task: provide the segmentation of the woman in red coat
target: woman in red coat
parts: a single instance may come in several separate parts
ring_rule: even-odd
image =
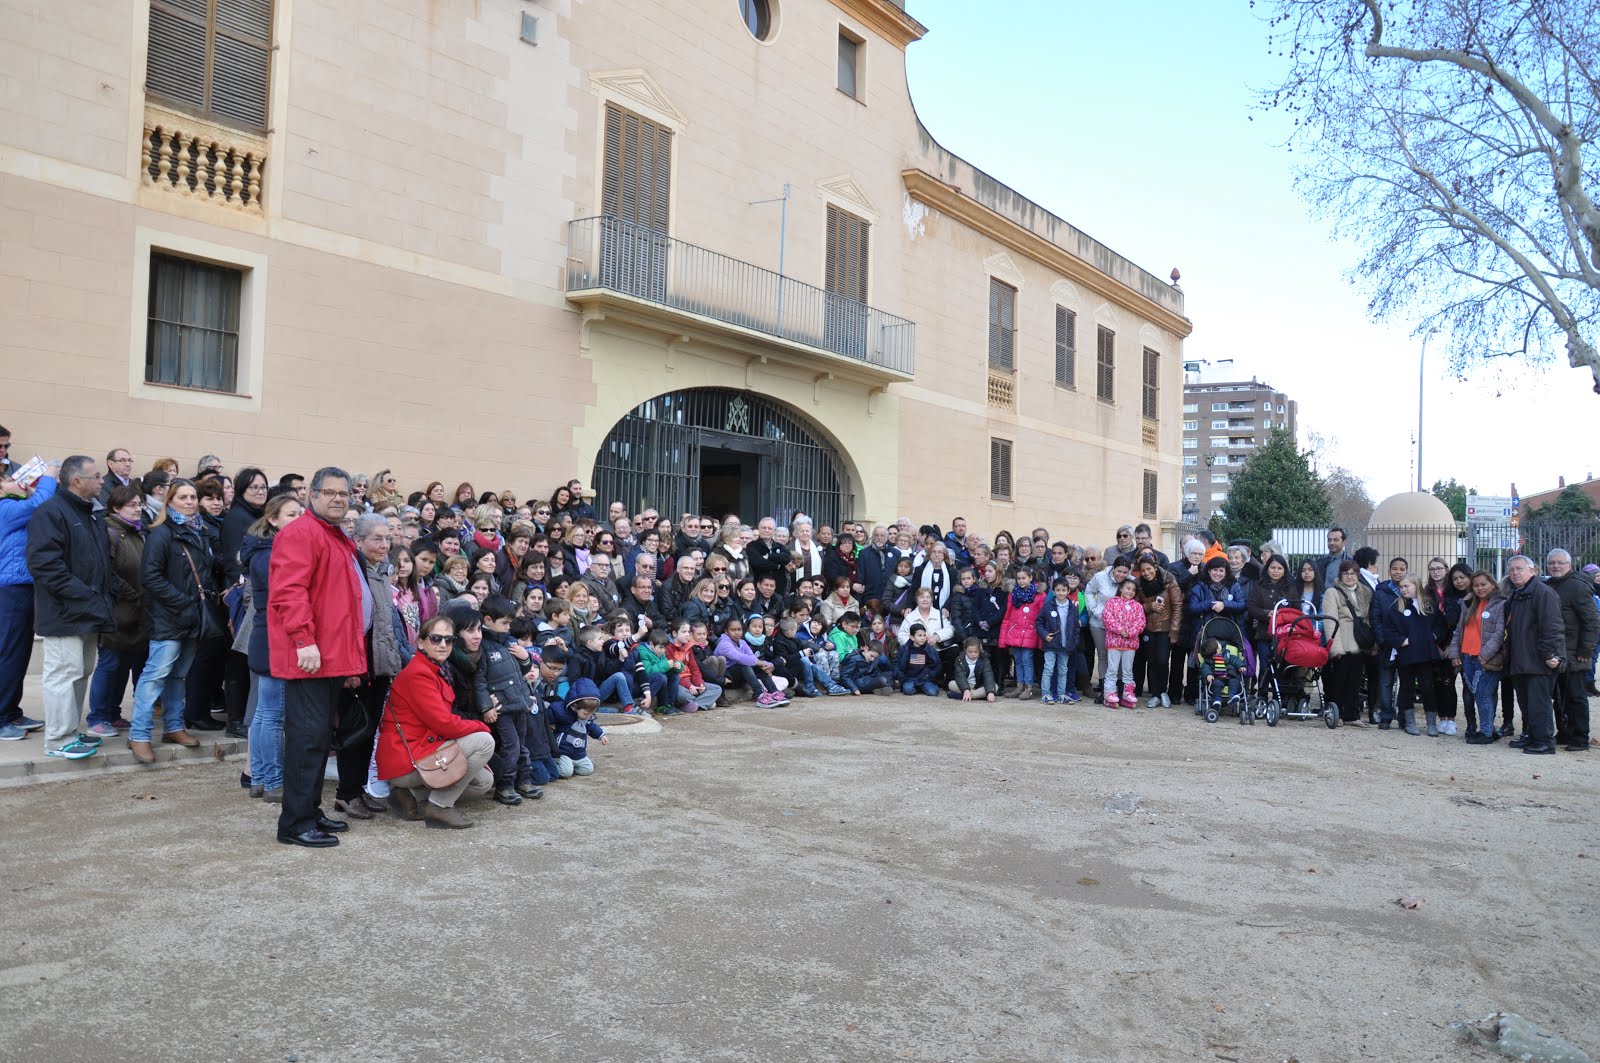
[[[382,718],[376,754],[378,777],[390,783],[392,801],[404,820],[424,819],[428,827],[463,829],[474,824],[453,807],[463,792],[488,793],[494,784],[486,765],[496,749],[492,733],[486,723],[453,714],[454,687],[445,670],[455,639],[452,619],[440,614],[422,623],[417,652],[394,680]],[[456,785],[443,789],[429,789],[416,769],[415,763],[452,738],[469,763],[467,773]]]

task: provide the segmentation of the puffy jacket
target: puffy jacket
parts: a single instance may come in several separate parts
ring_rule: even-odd
[[[894,669],[887,655],[880,655],[871,661],[867,661],[863,652],[858,650],[845,657],[839,664],[840,684],[851,690],[859,690],[862,685],[878,678],[887,683],[894,679]],[[925,648],[937,662],[937,654],[929,644]],[[931,678],[937,680],[936,675]]]
[[[269,595],[269,570],[273,539],[246,534],[240,543],[240,560],[249,575],[253,615],[247,655],[250,670],[259,675],[271,675],[267,615]]]
[[[1089,581],[1086,591],[1088,600],[1089,620],[1091,627],[1103,629],[1103,610],[1105,603],[1117,595],[1117,588],[1109,568],[1096,573]]]
[[[989,656],[985,654],[980,656],[973,669],[978,685],[990,692],[998,690]],[[969,690],[974,686],[969,675],[968,662],[964,653],[956,658],[952,666],[952,678],[959,692]]]
[[[1425,664],[1440,660],[1439,635],[1446,621],[1439,609],[1430,609],[1425,613],[1415,601],[1402,605],[1397,598],[1396,603],[1380,611],[1374,604],[1374,629],[1382,649],[1393,653],[1392,660],[1395,665],[1402,666]]]
[[[1547,579],[1546,584],[1559,598],[1566,645],[1564,671],[1587,673],[1600,635],[1600,613],[1596,607],[1590,584],[1583,575],[1574,572],[1558,579]]]
[[[1208,579],[1201,579],[1191,591],[1186,602],[1186,612],[1195,619],[1197,631],[1209,614],[1213,614],[1212,605],[1219,601],[1223,603],[1222,615],[1243,626],[1246,603],[1244,588],[1238,583],[1214,583]]]
[[[406,651],[410,646],[405,634],[404,623],[394,602],[394,591],[386,569],[376,568],[362,558],[363,571],[373,602],[373,621],[370,637],[371,675],[391,678],[399,673],[409,655]]]
[[[1079,648],[1083,618],[1082,597],[1076,602],[1069,599],[1065,604],[1058,603],[1052,594],[1040,609],[1035,625],[1041,647],[1048,651],[1075,652]]]
[[[141,562],[141,580],[144,592],[144,606],[151,640],[182,640],[199,638],[202,630],[203,591],[213,595],[218,589],[219,566],[196,516],[179,524],[170,517],[148,532]]]
[[[510,635],[491,631],[484,627],[480,661],[474,677],[475,695],[480,712],[488,711],[497,699],[501,710],[509,712],[528,712],[533,706],[532,692],[527,675],[535,666],[532,656],[522,663],[509,650]]]
[[[105,520],[113,569],[116,576],[113,606],[114,631],[101,635],[100,647],[117,651],[131,650],[149,638],[149,629],[142,603],[143,595],[141,563],[145,539],[144,532],[113,515]]]
[[[958,596],[965,596],[970,620],[966,637],[977,637],[990,646],[997,644],[1004,613],[1004,590],[985,586],[979,583],[963,595],[959,591],[952,597],[952,601]]]
[[[1486,671],[1499,672],[1504,666],[1506,596],[1498,589],[1482,604],[1474,596],[1463,600],[1460,616],[1446,651],[1449,659],[1458,662],[1462,659],[1462,645],[1464,632],[1468,622],[1475,613],[1478,617],[1480,645],[1478,657]]]
[[[1537,578],[1533,578],[1519,590],[1507,580],[1503,588],[1507,594],[1506,621],[1507,661],[1503,673],[1513,675],[1550,675],[1552,671],[1545,662],[1549,659],[1566,656],[1567,647],[1559,596],[1550,586]]]
[[[83,499],[68,491],[60,491],[33,511],[28,524],[25,555],[34,586],[35,610],[34,631],[41,636],[81,636],[114,629],[112,597],[113,575],[106,532],[96,511],[97,499]]]
[[[1004,616],[1001,623],[999,644],[1003,647],[1029,649],[1037,649],[1040,643],[1036,622],[1039,613],[1045,606],[1048,596],[1041,593],[1036,593],[1030,601],[1019,604],[1014,595],[1006,598]]]
[[[376,750],[377,774],[380,779],[391,780],[411,773],[414,769],[413,759],[420,760],[447,740],[461,738],[474,733],[489,733],[489,727],[480,721],[465,719],[453,713],[454,691],[442,668],[424,654],[418,653],[401,671],[392,685],[382,717]],[[280,540],[291,529],[303,523],[320,522],[309,513],[305,519],[292,522],[276,537]],[[275,557],[283,545],[281,540],[273,550]]]
[[[1182,595],[1177,578],[1163,566],[1159,570],[1162,580],[1162,588],[1158,594],[1147,598],[1143,592],[1141,584],[1136,596],[1146,615],[1145,632],[1150,633],[1159,633],[1164,631],[1175,640],[1181,632],[1184,614]],[[1157,605],[1156,598],[1161,598],[1161,603]]]
[[[890,546],[879,548],[869,545],[858,551],[856,558],[856,580],[864,588],[862,592],[863,600],[882,599],[888,579],[893,573],[900,556],[898,549]]]
[[[320,650],[321,664],[314,677],[346,677],[363,675],[367,672],[362,605],[361,574],[356,546],[335,526],[310,511],[287,525],[274,537],[269,570],[270,597],[267,614],[271,674],[282,679],[308,678],[297,665],[297,649],[314,645]]]
[[[1106,635],[1107,649],[1126,650],[1137,649],[1146,624],[1144,607],[1135,599],[1123,598],[1119,596],[1106,602],[1102,614]]]
[[[0,498],[0,586],[19,586],[33,584],[33,579],[28,569],[26,550],[28,526],[33,513],[57,493],[57,479],[46,476],[39,479],[32,494],[26,498]]]

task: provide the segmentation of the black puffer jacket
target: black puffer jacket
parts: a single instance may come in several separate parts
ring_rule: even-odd
[[[81,636],[113,630],[113,574],[108,541],[95,499],[83,499],[62,487],[33,513],[29,520],[25,553],[27,567],[34,583],[35,610],[34,633],[47,637]]]
[[[169,518],[149,531],[141,564],[141,576],[144,589],[144,607],[149,623],[150,640],[181,640],[198,638],[201,633],[202,586],[207,593],[216,593],[220,568],[200,527],[198,514],[181,525]]]
[[[1600,633],[1600,614],[1590,590],[1591,585],[1581,574],[1570,573],[1564,577],[1548,579],[1545,584],[1555,592],[1559,601],[1566,644],[1564,671],[1587,673]]]
[[[1518,590],[1508,579],[1503,586],[1508,598],[1505,613],[1505,628],[1507,655],[1504,673],[1510,675],[1548,675],[1553,673],[1545,661],[1566,656],[1567,648],[1559,595],[1536,576]]]

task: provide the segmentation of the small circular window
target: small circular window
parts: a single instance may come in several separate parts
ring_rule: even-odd
[[[771,36],[774,25],[772,0],[738,0],[742,19],[750,33],[759,41],[766,41]]]

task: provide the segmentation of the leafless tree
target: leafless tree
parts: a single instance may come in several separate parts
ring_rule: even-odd
[[[1334,523],[1354,532],[1367,527],[1375,508],[1375,503],[1368,493],[1365,482],[1347,469],[1339,466],[1332,466],[1323,479],[1323,486],[1331,507]]]
[[[1600,0],[1265,0],[1274,47],[1290,64],[1284,83],[1264,94],[1264,103],[1290,112],[1295,122],[1290,145],[1301,154],[1299,186],[1313,206],[1366,252],[1350,276],[1370,294],[1370,310],[1378,320],[1402,315],[1418,321],[1418,332],[1448,333],[1457,370],[1496,356],[1546,363],[1563,340],[1570,366],[1589,369],[1600,393],[1600,361],[1594,333],[1600,314],[1600,212],[1590,191],[1596,174],[1583,158],[1600,132]]]

